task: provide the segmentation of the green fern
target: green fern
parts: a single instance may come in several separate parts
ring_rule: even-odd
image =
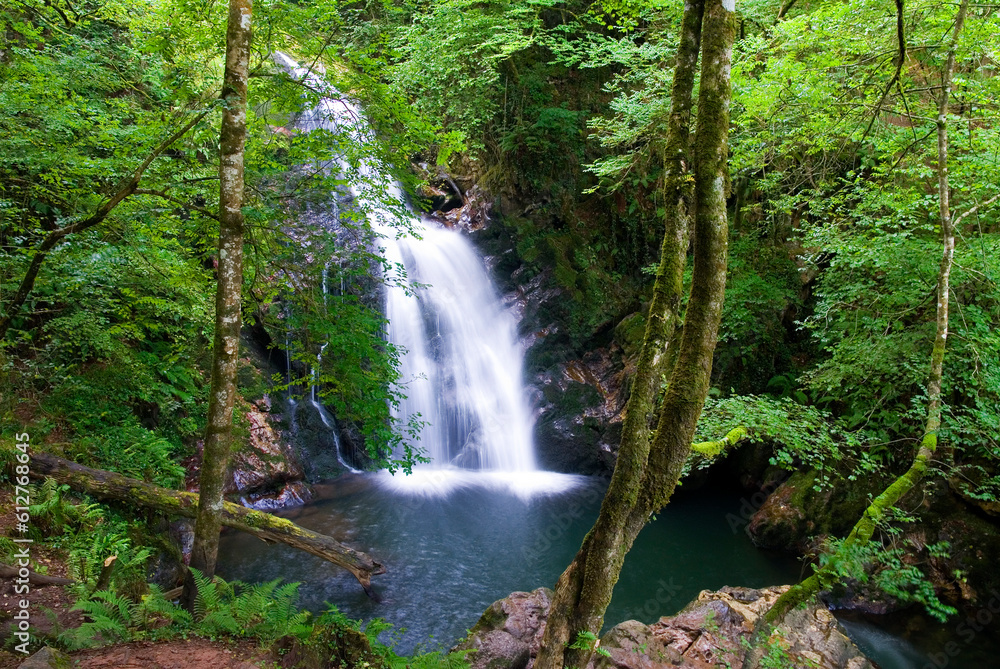
[[[70,610],[81,611],[88,620],[78,628],[67,630],[59,635],[59,642],[69,650],[93,647],[117,641],[124,642],[132,640],[139,621],[138,608],[134,603],[125,598],[108,591],[98,591],[88,600],[80,600]]]
[[[196,586],[197,593],[194,605],[194,614],[196,619],[201,620],[211,612],[219,610],[222,606],[225,589],[232,587],[221,579],[210,579],[205,577],[199,569],[191,568],[192,575]]]
[[[147,629],[153,630],[155,625],[165,621],[168,625],[161,628],[166,635],[188,631],[194,625],[194,618],[188,611],[165,598],[162,590],[156,584],[150,584],[148,594],[142,596],[139,607],[142,618],[142,626]]]

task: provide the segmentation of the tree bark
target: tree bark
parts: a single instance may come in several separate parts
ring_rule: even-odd
[[[694,140],[694,278],[676,361],[662,406],[655,438],[650,442],[647,428],[658,376],[656,361],[669,338],[670,324],[660,316],[676,310],[680,295],[676,272],[684,266],[676,259],[686,251],[674,219],[668,219],[654,295],[654,304],[647,325],[639,367],[630,397],[616,468],[598,518],[576,556],[559,579],[535,668],[556,669],[565,666],[585,667],[589,661],[593,648],[567,648],[581,631],[598,634],[628,549],[651,515],[668,502],[686,458],[707,391],[724,293],[728,228],[725,191],[730,89],[729,73],[735,28],[734,15],[720,0],[686,1],[674,85],[667,159],[686,156],[693,81],[700,44],[703,52],[697,133]],[[673,172],[677,181],[684,181],[683,172]]]
[[[31,454],[31,476],[40,479],[49,478],[100,498],[124,502],[184,517],[195,518],[199,507],[199,494],[174,491],[108,471],[89,468],[49,454],[36,452]],[[371,597],[371,576],[384,573],[385,568],[365,553],[349,548],[332,538],[301,527],[285,519],[223,501],[220,517],[221,524],[253,535],[267,542],[282,543],[307,552],[350,571]]]
[[[882,516],[921,481],[937,449],[937,436],[941,423],[941,389],[943,374],[943,362],[948,331],[950,278],[955,244],[955,228],[950,208],[950,190],[948,172],[948,148],[947,115],[958,41],[964,26],[969,0],[962,0],[957,14],[942,81],[942,90],[937,114],[939,211],[943,248],[937,285],[936,330],[927,385],[928,403],[924,434],[911,467],[871,502],[841,546],[841,552],[869,542]],[[765,615],[764,620],[768,625],[778,625],[788,612],[823,589],[830,586],[836,577],[831,567],[823,567],[779,597]]]
[[[226,63],[222,93],[223,111],[220,138],[220,184],[218,272],[212,378],[199,488],[200,495],[191,564],[210,579],[215,571],[223,505],[223,492],[230,453],[233,408],[235,403],[241,316],[242,266],[244,226],[242,210],[244,198],[244,152],[247,130],[246,119],[251,31],[252,0],[230,0],[227,32]],[[184,602],[193,607],[197,591],[190,575],[185,585]]]
[[[73,579],[44,575],[29,570],[27,578],[29,583],[40,587],[51,585],[68,585],[74,583]],[[10,565],[4,563],[0,563],[0,578],[7,579],[14,579],[20,577],[20,568]]]

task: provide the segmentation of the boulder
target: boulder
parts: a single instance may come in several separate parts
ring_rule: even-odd
[[[836,479],[828,483],[821,483],[815,470],[795,473],[776,489],[753,516],[747,529],[749,535],[756,545],[762,548],[791,551],[801,554],[810,553],[824,536],[831,535],[842,536],[849,532],[868,505],[870,499],[881,492],[892,477],[870,476],[851,481]]]
[[[717,591],[704,591],[677,615],[663,618],[651,625],[632,620],[617,624],[601,638],[587,669],[664,669],[678,667],[701,669],[742,666],[751,652],[767,659],[760,666],[811,667],[818,669],[874,669],[871,664],[850,640],[834,616],[818,600],[792,612],[781,626],[756,648],[748,650],[748,640],[757,629],[763,615],[788,586],[759,589],[725,587]],[[469,658],[473,669],[529,668],[537,656],[553,594],[549,589],[541,588],[530,593],[516,592],[490,606],[472,629],[466,639],[452,650],[470,650]]]
[[[249,435],[243,442],[234,447],[224,493],[232,500],[238,499],[243,505],[260,510],[271,510],[304,504],[311,499],[311,493],[304,481],[304,470],[292,444],[285,440],[272,423],[269,401],[266,397],[251,405],[244,405],[249,409],[244,413],[249,424]],[[198,440],[197,453],[186,460],[186,490],[197,493],[203,447],[203,441]]]
[[[472,669],[498,669],[505,666],[520,669],[530,666],[539,649],[544,628],[544,621],[551,605],[553,593],[549,588],[540,588],[530,592],[515,592],[489,606],[466,638],[452,650],[472,650],[468,657]]]
[[[468,645],[462,648],[475,651],[471,655],[471,666],[475,669],[523,669],[528,666],[531,656],[528,644],[516,638],[508,632],[500,630],[493,630],[475,636]]]
[[[62,652],[49,647],[45,646],[18,665],[18,669],[68,669],[72,666],[71,657]]]
[[[303,469],[290,444],[283,440],[271,424],[267,414],[263,411],[263,407],[252,405],[245,415],[249,425],[249,438],[234,452],[230,468],[231,478],[225,493],[243,495],[280,492],[288,482],[303,481],[304,475]]]
[[[304,481],[293,481],[286,484],[277,492],[266,491],[262,492],[252,492],[240,497],[240,503],[249,508],[262,511],[269,511],[303,505],[312,500],[313,496],[310,488]]]
[[[789,614],[783,624],[756,648],[748,650],[746,641],[757,628],[763,614],[788,586],[760,589],[724,587],[718,591],[704,591],[676,616],[662,618],[651,626],[630,620],[619,624],[602,637],[600,647],[605,653],[594,655],[590,667],[594,669],[650,669],[656,667],[686,667],[692,669],[741,666],[752,653],[767,658],[765,666],[812,667],[819,669],[872,669],[871,663],[863,656],[831,613],[816,601]]]

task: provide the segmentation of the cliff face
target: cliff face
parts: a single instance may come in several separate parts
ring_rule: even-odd
[[[531,390],[536,422],[535,429],[536,449],[540,466],[555,471],[590,474],[610,474],[620,436],[622,413],[627,396],[628,358],[613,317],[588,333],[574,329],[573,324],[580,317],[573,313],[575,296],[558,278],[558,267],[538,268],[538,264],[524,260],[518,250],[516,232],[507,220],[501,217],[470,235],[483,254],[506,304],[518,320],[520,338],[525,351],[525,381]]]

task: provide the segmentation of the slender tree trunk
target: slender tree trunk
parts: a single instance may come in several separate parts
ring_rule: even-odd
[[[222,98],[224,104],[220,138],[220,190],[218,260],[218,277],[216,297],[216,316],[211,387],[199,488],[200,495],[191,564],[210,579],[214,574],[216,564],[223,506],[223,490],[229,461],[241,321],[242,264],[244,221],[241,209],[244,201],[244,150],[247,132],[246,125],[247,91],[251,33],[252,0],[230,0],[227,35],[226,62]],[[189,577],[186,583],[184,601],[192,606],[196,595],[193,580]]]
[[[636,378],[629,400],[618,461],[598,518],[573,561],[559,579],[535,668],[586,667],[593,649],[566,648],[580,631],[599,632],[625,557],[647,519],[667,502],[681,472],[707,392],[724,291],[728,229],[725,191],[730,89],[729,73],[735,25],[733,12],[719,0],[687,1],[685,8],[673,93],[673,109],[667,159],[676,158],[678,167],[685,163],[694,74],[700,43],[703,50],[698,128],[694,141],[695,205],[694,232],[694,280],[677,357],[659,416],[659,427],[651,444],[648,435],[648,417],[652,410],[658,364],[672,327],[666,317],[676,313],[680,295],[678,273],[683,268],[684,241],[680,201],[667,225],[654,294]],[[672,178],[683,179],[683,172],[675,171]]]
[[[951,215],[948,167],[948,138],[947,125],[948,107],[956,56],[957,44],[964,26],[969,0],[962,0],[957,14],[942,82],[942,90],[937,115],[939,211],[943,250],[939,271],[937,291],[936,328],[927,387],[928,403],[924,434],[911,467],[899,477],[869,505],[842,545],[841,551],[869,542],[882,516],[921,481],[937,449],[937,436],[941,423],[941,389],[943,374],[943,362],[948,331],[950,278],[955,244],[954,222]],[[765,616],[765,623],[777,625],[790,610],[832,584],[835,577],[830,568],[822,568],[778,598]]]

